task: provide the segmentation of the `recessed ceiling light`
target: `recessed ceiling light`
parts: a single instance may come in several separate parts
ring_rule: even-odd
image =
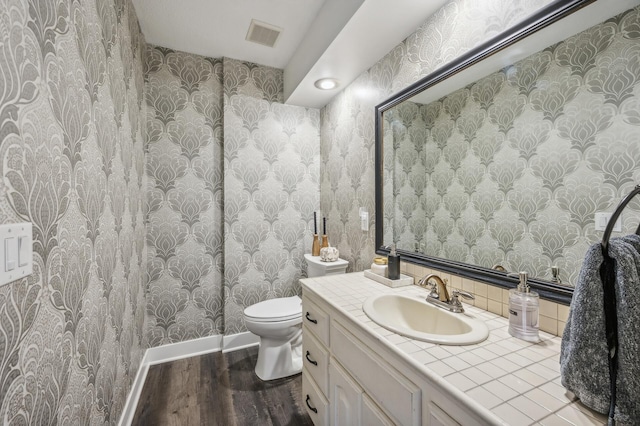
[[[330,90],[335,88],[338,86],[338,82],[336,79],[332,78],[324,78],[317,80],[314,84],[318,89],[325,90]]]

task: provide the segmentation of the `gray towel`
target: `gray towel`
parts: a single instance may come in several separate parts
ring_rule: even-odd
[[[598,269],[603,259],[600,244],[595,244],[588,249],[574,292],[569,316],[562,339],[560,365],[563,385],[577,396],[587,406],[604,414],[608,413],[610,396],[602,285]],[[630,235],[625,237],[611,239],[609,245],[609,255],[617,261],[616,274],[616,297],[618,321],[618,359],[617,390],[615,418],[618,424],[637,424],[640,420],[640,244],[640,235]]]

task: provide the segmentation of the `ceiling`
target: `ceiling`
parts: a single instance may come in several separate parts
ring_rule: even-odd
[[[320,108],[410,34],[447,1],[445,0],[185,0],[132,0],[147,42],[152,44],[210,57],[227,57],[283,69],[285,103],[309,107]],[[252,19],[281,28],[282,32],[273,48],[244,40]],[[314,87],[315,80],[326,77],[336,78],[340,83],[337,89],[323,91]]]

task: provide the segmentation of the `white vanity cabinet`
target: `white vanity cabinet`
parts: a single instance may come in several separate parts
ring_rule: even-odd
[[[430,381],[425,375],[380,342],[380,338],[366,331],[357,321],[334,308],[313,292],[303,292],[303,354],[302,391],[307,410],[316,426],[385,426],[394,425],[413,426],[422,425],[431,426],[484,425],[493,423],[472,415],[458,399],[443,392],[442,388]]]
[[[303,397],[307,410],[315,425],[349,426],[402,425],[421,425],[421,392],[420,388],[396,370],[388,363],[374,353],[359,339],[349,331],[344,319],[332,317],[332,309],[322,302],[303,295]]]

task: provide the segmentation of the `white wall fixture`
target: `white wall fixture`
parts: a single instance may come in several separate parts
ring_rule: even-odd
[[[605,231],[606,227],[608,224],[613,214],[612,212],[596,212],[594,217],[595,225],[595,231]],[[613,229],[614,232],[622,232],[621,217],[619,217],[614,226]]]
[[[361,230],[364,231],[368,231],[369,229],[369,214],[367,210],[366,211],[364,207],[360,207],[359,210],[360,219],[361,223]]]
[[[21,223],[0,225],[0,285],[4,285],[23,277],[30,275],[32,272],[32,259],[33,255],[32,238],[32,223]]]

